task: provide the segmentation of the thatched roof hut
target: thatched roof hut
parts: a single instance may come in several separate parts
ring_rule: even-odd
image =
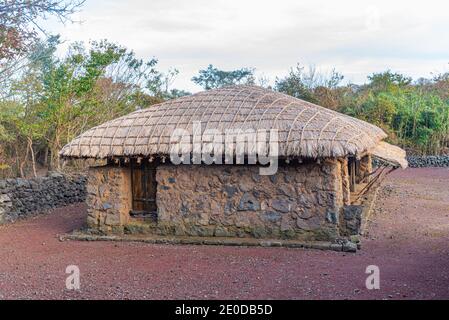
[[[207,91],[169,101],[136,111],[93,128],[79,136],[61,150],[60,156],[78,158],[100,158],[126,156],[134,156],[167,155],[170,150],[170,136],[175,128],[192,129],[192,124],[196,121],[200,121],[204,124],[202,129],[215,128],[219,130],[232,129],[277,129],[279,133],[279,155],[284,157],[295,156],[312,158],[341,157],[349,155],[361,155],[375,148],[386,135],[380,128],[363,121],[278,92],[254,86],[233,86],[220,89]]]
[[[340,214],[360,196],[353,193],[369,189],[375,176],[381,176],[383,171],[373,174],[371,156],[376,157],[396,167],[406,167],[405,151],[381,141],[387,136],[380,128],[360,120],[278,92],[254,86],[232,86],[203,92],[158,104],[126,115],[93,128],[76,138],[61,150],[60,155],[65,158],[81,158],[108,159],[108,166],[91,168],[89,175],[88,220],[90,227],[106,232],[132,230],[137,223],[139,232],[146,228],[149,233],[201,236],[264,237],[313,240],[322,239],[333,240],[359,231],[361,217],[352,213],[341,220]],[[238,166],[214,165],[175,165],[165,160],[171,152],[172,135],[176,128],[192,132],[196,122],[202,123],[200,135],[210,129],[219,131],[234,130],[275,130],[278,134],[278,156],[283,162],[273,176],[268,177],[259,174],[255,165]]]

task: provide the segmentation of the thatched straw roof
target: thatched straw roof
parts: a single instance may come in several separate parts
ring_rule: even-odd
[[[370,152],[373,156],[382,160],[394,166],[398,167],[402,167],[403,169],[407,168],[408,164],[406,157],[406,152],[402,149],[396,146],[387,143],[382,141]]]
[[[279,134],[279,156],[295,156],[316,158],[329,157],[337,157],[361,154],[376,147],[386,135],[380,128],[368,123],[293,97],[256,86],[232,86],[215,90],[211,90],[172,100],[137,111],[95,127],[80,135],[62,149],[60,153],[61,157],[88,158],[103,158],[117,156],[134,156],[167,155],[170,151],[170,137],[175,128],[183,128],[191,132],[193,121],[201,121],[203,130],[213,128],[220,130],[230,129],[277,129]]]

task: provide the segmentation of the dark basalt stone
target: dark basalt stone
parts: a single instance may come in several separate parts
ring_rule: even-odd
[[[0,195],[3,195],[2,199],[10,199],[7,201],[0,201],[0,223],[12,222],[20,218],[32,215],[53,208],[79,202],[85,201],[86,195],[86,186],[87,178],[81,175],[75,176],[69,176],[59,173],[52,172],[46,177],[41,177],[30,179],[23,179],[21,178],[0,180]]]

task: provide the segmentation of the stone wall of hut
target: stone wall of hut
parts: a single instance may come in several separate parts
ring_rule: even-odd
[[[88,223],[91,228],[106,232],[145,233],[163,235],[194,236],[239,237],[273,238],[311,240],[333,240],[339,237],[339,216],[344,205],[349,202],[348,190],[343,189],[348,185],[344,161],[328,160],[319,163],[313,163],[281,166],[276,174],[272,176],[259,175],[259,168],[255,166],[186,166],[160,165],[157,169],[157,195],[158,217],[157,222],[133,219],[128,215],[131,208],[131,192],[129,172],[128,168],[108,167],[92,168],[89,173],[88,192],[87,202],[89,206]]]
[[[260,176],[258,167],[244,166],[201,166],[193,168],[186,166],[160,166],[157,172],[158,190],[157,196],[159,223],[173,229],[174,233],[180,235],[269,238],[285,238],[311,240],[329,240],[338,237],[338,227],[339,213],[343,205],[343,195],[341,175],[341,162],[328,160],[320,164],[314,163],[279,167],[277,174],[270,176]]]
[[[131,190],[131,182],[129,169],[112,166],[105,166],[101,167],[91,167],[88,172],[87,193],[86,202],[88,206],[88,210],[87,223],[90,229],[99,231],[105,233],[123,232],[123,227],[129,223],[132,197]]]

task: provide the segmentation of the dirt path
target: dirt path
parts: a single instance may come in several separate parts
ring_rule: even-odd
[[[56,234],[67,232],[82,225],[84,221],[85,207],[81,205],[62,208],[46,215],[0,228],[0,299],[79,299],[97,298],[102,299],[192,299],[196,298],[217,299],[318,299],[322,298],[339,299],[449,299],[449,169],[408,169],[390,175],[379,196],[374,222],[370,225],[368,238],[363,240],[363,249],[355,254],[298,249],[152,245],[137,243],[129,243],[57,241]],[[68,265],[78,265],[81,271],[81,291],[76,292],[65,290],[65,270]],[[365,285],[365,270],[368,265],[377,265],[380,269],[380,290],[366,290]]]

